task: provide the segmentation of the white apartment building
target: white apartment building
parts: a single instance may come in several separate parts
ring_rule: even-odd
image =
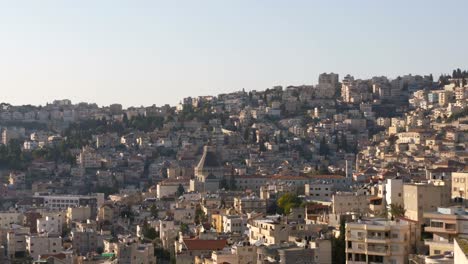
[[[90,206],[96,206],[96,208],[100,207],[104,202],[104,193],[99,193],[92,195],[49,195],[47,192],[46,194],[36,193],[33,198],[43,198],[43,205],[45,208],[59,210],[57,209],[64,210],[69,207]]]
[[[244,216],[234,215],[223,215],[223,232],[226,233],[234,233],[243,234],[247,227],[247,220]]]
[[[385,201],[388,208],[391,204],[404,206],[403,205],[404,201],[403,194],[403,180],[401,179],[387,179],[385,185],[384,184]]]

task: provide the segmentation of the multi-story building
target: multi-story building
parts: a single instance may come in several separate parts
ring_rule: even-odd
[[[408,256],[411,252],[411,243],[415,240],[411,238],[410,223],[402,220],[394,221],[390,221],[383,219],[370,219],[346,224],[346,258],[348,264],[357,263],[389,263],[402,264],[407,263]]]
[[[385,200],[386,204],[388,207],[393,204],[394,205],[398,205],[403,206],[404,202],[403,191],[403,180],[401,179],[386,179],[385,188]]]
[[[118,243],[113,243],[113,249],[116,255],[117,263],[124,264],[131,264],[135,263],[144,264],[156,264],[156,258],[154,254],[154,248],[153,244],[149,243],[141,243],[132,238],[121,238]]]
[[[91,207],[69,207],[68,209],[67,207],[66,220],[68,225],[72,222],[76,221],[80,222],[85,221],[89,219],[91,219]]]
[[[25,133],[25,128],[19,128],[14,127],[10,128],[7,128],[3,130],[2,135],[2,143],[5,145],[9,144],[10,141],[14,139],[18,139],[24,137]]]
[[[59,209],[64,210],[69,207],[89,206],[93,208],[97,208],[104,203],[104,193],[99,193],[92,195],[51,195],[48,193],[36,193],[32,198],[40,198],[41,204],[39,205],[46,208],[55,210]]]
[[[299,223],[295,221],[288,222],[287,220],[278,215],[271,215],[264,218],[249,220],[247,226],[248,230],[249,242],[252,244],[260,244],[269,245],[280,244],[289,241],[289,236],[296,236],[300,237],[309,236],[317,236],[317,231],[325,226],[319,225]]]
[[[330,201],[334,192],[334,184],[325,182],[316,181],[314,182],[309,184],[305,184],[305,195],[310,197],[312,199]]]
[[[188,190],[190,186],[190,183],[188,179],[167,179],[160,182],[156,185],[157,197],[157,198],[174,197],[175,197],[181,185],[184,190]]]
[[[98,246],[98,241],[99,235],[94,229],[90,228],[76,228],[71,231],[72,245],[75,252],[85,255],[87,253],[95,251]]]
[[[15,256],[19,255],[23,255],[26,251],[26,240],[25,236],[30,234],[30,230],[28,227],[18,226],[13,226],[11,229],[7,230],[6,235],[6,246],[7,256],[12,259],[16,257]]]
[[[330,84],[334,87],[337,87],[339,83],[339,75],[334,73],[323,73],[319,75],[318,82],[320,84]]]
[[[23,221],[24,217],[22,213],[18,212],[0,212],[0,228],[9,228],[11,224],[16,224],[18,225],[23,223]]]
[[[409,183],[403,185],[404,202],[405,216],[410,219],[419,222],[419,224],[423,224],[425,221],[423,218],[423,213],[428,212],[435,211],[438,207],[445,206],[449,205],[450,201],[450,189],[449,185],[442,181],[433,181],[435,182],[415,183]]]
[[[239,215],[223,215],[222,218],[222,222],[223,232],[226,233],[232,233],[243,234],[246,229],[247,221],[246,217]]]
[[[332,212],[335,214],[341,214],[349,212],[354,212],[362,214],[369,212],[369,202],[371,197],[367,195],[362,193],[344,192],[338,192],[332,196]]]
[[[38,235],[27,235],[26,238],[26,249],[29,254],[33,259],[37,259],[39,255],[52,254],[56,254],[62,251],[62,239],[60,236]]]
[[[81,151],[77,157],[77,164],[84,168],[100,168],[101,166],[101,157],[93,148],[89,147],[84,147]]]
[[[63,222],[63,218],[61,213],[54,213],[56,214],[49,215],[42,218],[37,219],[37,232],[39,233],[43,233],[51,235],[58,235],[62,233]]]
[[[451,198],[466,203],[468,202],[468,172],[453,172],[451,178],[452,187],[451,194]]]
[[[429,225],[425,227],[425,231],[433,234],[433,239],[425,239],[425,243],[429,248],[429,255],[436,255],[443,254],[447,252],[453,252],[454,240],[456,237],[463,238],[468,238],[468,210],[463,207],[452,207],[444,208],[438,207],[436,212],[425,212],[423,216],[429,221]]]
[[[24,186],[25,182],[26,174],[23,172],[18,172],[14,171],[16,172],[10,172],[9,177],[9,184],[17,186],[17,187]]]
[[[267,200],[263,200],[256,196],[244,196],[246,197],[237,198],[239,197],[234,198],[234,207],[237,212],[242,213],[249,213],[253,212],[262,213],[266,213],[267,208],[266,201]]]

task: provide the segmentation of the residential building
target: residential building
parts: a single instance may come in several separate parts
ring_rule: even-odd
[[[366,220],[359,220],[358,222],[346,223],[346,263],[350,264],[355,263],[386,263],[405,264],[411,251],[410,223],[402,220],[392,221],[381,219],[370,219]]]
[[[54,254],[60,253],[63,250],[62,245],[62,239],[60,236],[40,235],[26,235],[26,249],[29,254],[34,259],[38,259],[39,255]]]
[[[434,211],[439,207],[448,206],[450,202],[450,189],[449,185],[441,181],[433,181],[435,182],[413,183],[404,184],[403,187],[404,202],[405,216],[410,219],[416,221],[422,225],[423,223],[428,222],[423,217],[423,213]]]
[[[425,232],[432,233],[433,237],[432,239],[426,239],[425,243],[429,248],[429,255],[438,255],[454,251],[454,238],[468,238],[468,210],[464,207],[451,207],[445,208],[439,207],[435,212],[425,212],[423,216],[429,223],[425,228]]]

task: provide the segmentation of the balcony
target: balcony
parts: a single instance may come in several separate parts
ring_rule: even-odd
[[[453,235],[457,234],[456,228],[451,226],[445,227],[438,227],[428,226],[423,229],[427,232],[434,233],[438,233],[453,234]]]
[[[366,239],[366,242],[371,243],[386,243],[388,242],[390,238],[385,236],[384,234],[381,234],[377,235],[368,235]]]
[[[347,234],[346,235],[346,240],[353,241],[363,241],[365,240],[365,236],[358,236]]]
[[[364,247],[360,248],[355,246],[356,247],[352,247],[346,248],[346,253],[365,254],[366,252],[366,251]]]
[[[367,251],[368,254],[384,256],[389,255],[390,253],[387,246],[368,246]]]
[[[436,241],[432,239],[425,239],[424,242],[424,244],[430,247],[444,248],[448,248],[453,250],[454,243],[453,242],[445,241]]]

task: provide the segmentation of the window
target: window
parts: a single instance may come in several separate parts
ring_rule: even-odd
[[[456,230],[456,225],[454,224],[445,224],[445,229],[448,230]]]

